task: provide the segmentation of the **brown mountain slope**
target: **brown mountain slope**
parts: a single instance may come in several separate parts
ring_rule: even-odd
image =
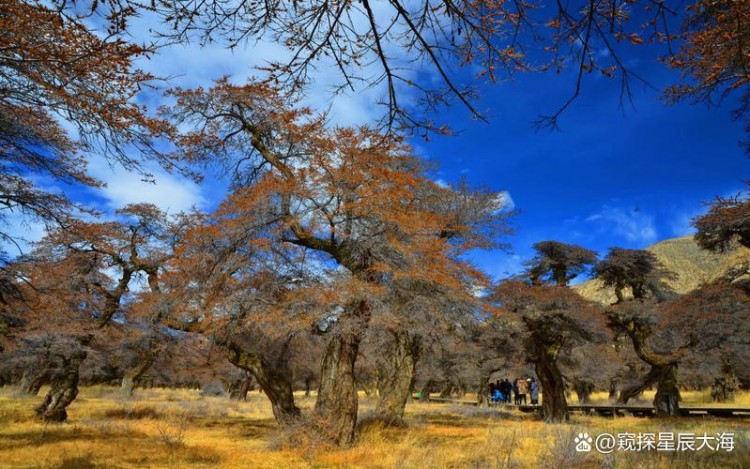
[[[750,250],[741,247],[726,254],[716,254],[700,249],[691,236],[665,240],[646,248],[654,254],[666,269],[676,274],[678,278],[666,282],[679,294],[687,293],[703,284],[728,276],[733,280],[750,275]],[[591,280],[572,287],[586,298],[606,304],[614,303],[616,299],[613,289],[603,289],[600,282]]]

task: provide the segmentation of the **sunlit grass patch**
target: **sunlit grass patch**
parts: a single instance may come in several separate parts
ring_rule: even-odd
[[[569,424],[545,424],[533,415],[506,408],[486,408],[417,402],[407,405],[404,427],[388,427],[374,420],[360,426],[357,445],[347,449],[308,445],[278,445],[279,431],[267,400],[261,393],[251,392],[246,403],[223,398],[201,396],[197,390],[138,389],[133,397],[125,397],[115,388],[82,388],[81,397],[70,408],[70,422],[62,425],[46,425],[36,420],[33,409],[42,396],[19,396],[9,389],[0,389],[0,467],[190,468],[196,467],[247,468],[329,467],[372,468],[474,467],[503,468],[547,467],[681,468],[686,467],[750,467],[750,421],[709,417],[664,419],[628,417],[603,418],[598,416],[573,414]],[[709,433],[735,432],[737,446],[735,452],[706,452],[689,454],[623,453],[608,455],[577,453],[571,442],[580,431],[594,436],[602,433],[675,432]],[[377,400],[361,396],[361,416],[373,411]],[[299,404],[309,416],[315,399],[298,394]],[[702,398],[699,393],[686,393],[686,399],[696,401]],[[743,393],[736,401],[745,402],[749,396]]]

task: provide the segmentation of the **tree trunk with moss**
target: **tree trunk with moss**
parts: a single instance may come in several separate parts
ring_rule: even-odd
[[[412,389],[416,370],[416,366],[421,354],[421,337],[404,330],[393,331],[393,341],[389,349],[387,358],[388,362],[388,367],[380,384],[380,398],[375,413],[382,420],[388,423],[399,425],[403,423],[404,410]]]
[[[64,422],[67,418],[67,408],[74,400],[78,394],[78,387],[80,366],[86,356],[86,352],[82,350],[75,350],[68,356],[61,358],[60,366],[52,372],[52,376],[50,382],[50,389],[46,395],[44,401],[36,409],[37,415],[43,420],[47,422]]]

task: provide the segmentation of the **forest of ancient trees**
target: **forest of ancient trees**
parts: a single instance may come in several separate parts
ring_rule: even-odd
[[[539,241],[524,273],[509,279],[491,279],[468,260],[475,249],[502,253],[510,238],[513,215],[499,191],[433,181],[427,160],[412,148],[410,138],[452,131],[430,118],[432,110],[456,102],[481,118],[473,103],[476,82],[572,66],[580,75],[569,101],[541,116],[538,124],[555,127],[581,90],[581,75],[595,72],[619,80],[618,91],[627,100],[632,81],[642,79],[624,65],[629,46],[663,45],[665,65],[681,70],[685,80],[664,91],[668,100],[711,101],[731,92],[742,95],[736,117],[747,121],[750,102],[750,3],[725,0],[691,2],[686,11],[662,1],[594,0],[568,3],[484,2],[369,2],[129,1],[0,1],[0,223],[12,214],[45,225],[45,237],[26,248],[17,233],[0,225],[0,239],[21,249],[0,254],[0,385],[16,385],[31,395],[46,389],[36,413],[46,421],[63,422],[81,384],[116,383],[129,396],[140,386],[218,386],[239,399],[256,385],[269,397],[279,426],[295,425],[302,419],[337,446],[354,443],[359,390],[378,396],[377,417],[387,424],[402,425],[406,403],[416,393],[477,394],[484,403],[492,377],[535,375],[542,385],[542,417],[549,422],[567,421],[570,391],[584,403],[593,390],[609,390],[623,404],[655,386],[654,408],[662,415],[678,415],[681,388],[710,387],[719,376],[750,387],[750,282],[741,275],[723,278],[684,295],[673,293],[665,281],[673,277],[650,252],[613,247],[603,259],[590,249],[553,240]],[[133,204],[105,214],[68,194],[102,185],[86,168],[93,154],[148,179],[149,163],[200,182],[205,167],[224,167],[227,195],[215,210],[168,214],[151,204]],[[137,68],[138,61],[156,56],[162,43],[247,45],[263,37],[287,46],[291,60],[274,62],[241,85],[220,77],[209,87],[181,88]],[[334,62],[341,89],[383,88],[382,118],[368,126],[331,126],[325,114],[300,103],[312,69],[321,57]],[[714,200],[707,213],[693,220],[698,245],[713,252],[750,244],[750,196]],[[616,303],[604,305],[585,300],[569,283],[588,274],[615,291]],[[132,40],[130,24],[143,14],[160,18],[165,27],[142,45]],[[303,414],[295,403],[293,390],[317,391],[314,412]],[[415,82],[403,67],[403,54],[438,79]],[[154,108],[136,99],[147,91],[165,96],[170,104]],[[478,77],[458,72],[462,64],[472,66]]]

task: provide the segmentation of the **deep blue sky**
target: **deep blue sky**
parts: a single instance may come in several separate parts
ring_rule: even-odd
[[[514,248],[512,254],[478,253],[473,257],[495,278],[518,272],[522,262],[533,256],[532,243],[548,239],[578,244],[605,254],[608,247],[642,248],[661,240],[691,233],[690,219],[705,210],[703,203],[718,195],[734,195],[745,187],[742,180],[750,177],[750,162],[738,142],[745,138],[742,122],[732,121],[731,111],[737,104],[731,98],[713,108],[687,102],[669,106],[661,99],[663,87],[679,79],[676,73],[646,54],[633,62],[635,70],[643,74],[656,89],[633,83],[633,99],[619,106],[619,81],[592,74],[585,77],[582,94],[560,117],[560,131],[538,130],[531,124],[541,115],[553,113],[574,90],[574,72],[518,75],[515,80],[484,88],[480,107],[488,110],[489,123],[470,121],[468,113],[454,109],[439,116],[461,131],[458,136],[438,138],[420,146],[421,151],[440,163],[439,178],[452,182],[464,176],[471,184],[508,190],[520,214],[512,221],[517,234],[509,239]]]

